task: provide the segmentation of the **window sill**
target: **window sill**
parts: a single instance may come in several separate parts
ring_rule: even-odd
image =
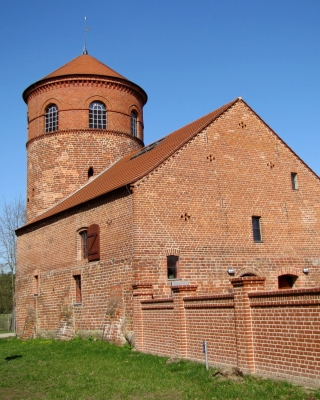
[[[171,287],[182,286],[189,285],[190,283],[189,281],[185,281],[181,279],[172,279],[170,280],[169,280]]]
[[[73,306],[82,306],[82,302],[78,303],[73,303]]]
[[[260,241],[254,241],[254,243],[259,243],[257,244],[261,243],[260,244],[264,242],[262,240]]]

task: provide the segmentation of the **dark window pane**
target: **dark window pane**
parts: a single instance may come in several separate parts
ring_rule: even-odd
[[[260,221],[260,217],[252,217],[253,236],[255,242],[260,242],[261,240],[261,236]]]
[[[131,134],[136,137],[137,137],[138,132],[137,131],[137,113],[134,111],[132,111],[131,114],[131,120],[130,118],[131,124]]]
[[[81,240],[81,258],[83,259],[87,259],[88,255],[87,248],[87,230],[80,232]]]
[[[177,278],[178,274],[178,260],[179,260],[178,256],[168,256],[167,259],[167,270],[168,278],[171,279]]]
[[[81,275],[75,275],[74,277],[75,281],[76,291],[76,303],[81,303],[82,301],[82,296],[81,279]]]
[[[282,275],[278,277],[278,288],[281,289],[291,289],[293,286],[297,278],[297,276],[291,275]]]

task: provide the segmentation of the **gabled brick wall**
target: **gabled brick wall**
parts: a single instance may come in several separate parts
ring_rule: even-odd
[[[134,279],[153,283],[154,296],[170,295],[170,283],[167,278],[167,256],[170,252],[179,255],[180,279],[198,285],[199,294],[228,292],[231,288],[227,269],[233,269],[236,277],[249,273],[266,278],[265,287],[271,290],[278,289],[278,275],[291,274],[298,276],[294,287],[311,287],[320,284],[320,232],[317,222],[320,218],[320,208],[319,204],[320,186],[318,177],[242,102],[237,103],[152,173],[134,185],[135,216],[135,264]],[[252,216],[261,216],[262,243],[254,243],[252,230]],[[292,190],[291,175],[293,171],[298,173],[299,190]],[[303,267],[310,269],[308,275],[302,272]]]

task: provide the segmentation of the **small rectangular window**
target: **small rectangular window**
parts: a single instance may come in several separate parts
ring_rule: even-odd
[[[292,171],[291,176],[292,189],[294,190],[298,190],[298,180],[297,173],[293,173]]]
[[[75,293],[75,297],[76,303],[81,303],[82,301],[82,296],[81,279],[81,275],[74,275],[75,285],[75,289],[76,289]]]
[[[39,280],[38,275],[35,275],[34,278],[34,295],[37,296],[38,296],[39,284]]]
[[[262,217],[258,216],[252,216],[252,220],[253,236],[254,242],[261,242],[262,240],[261,233],[260,218]]]
[[[87,241],[87,230],[84,230],[80,232],[81,240],[81,259],[86,259],[88,258]]]
[[[178,256],[170,255],[171,256],[167,256],[167,271],[168,279],[173,279],[178,278],[178,262],[179,258]]]

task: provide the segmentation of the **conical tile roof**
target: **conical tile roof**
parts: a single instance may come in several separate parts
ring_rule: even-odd
[[[58,77],[69,75],[100,75],[118,78],[122,79],[127,80],[126,78],[93,57],[87,54],[82,54],[43,78],[39,81],[43,80]]]
[[[27,98],[30,93],[37,87],[42,84],[52,79],[65,77],[68,76],[101,76],[120,80],[123,82],[127,82],[135,87],[142,96],[145,105],[147,101],[147,94],[142,88],[118,73],[112,69],[95,58],[87,54],[82,54],[43,78],[28,87],[23,93],[23,98],[25,102],[27,102]]]

